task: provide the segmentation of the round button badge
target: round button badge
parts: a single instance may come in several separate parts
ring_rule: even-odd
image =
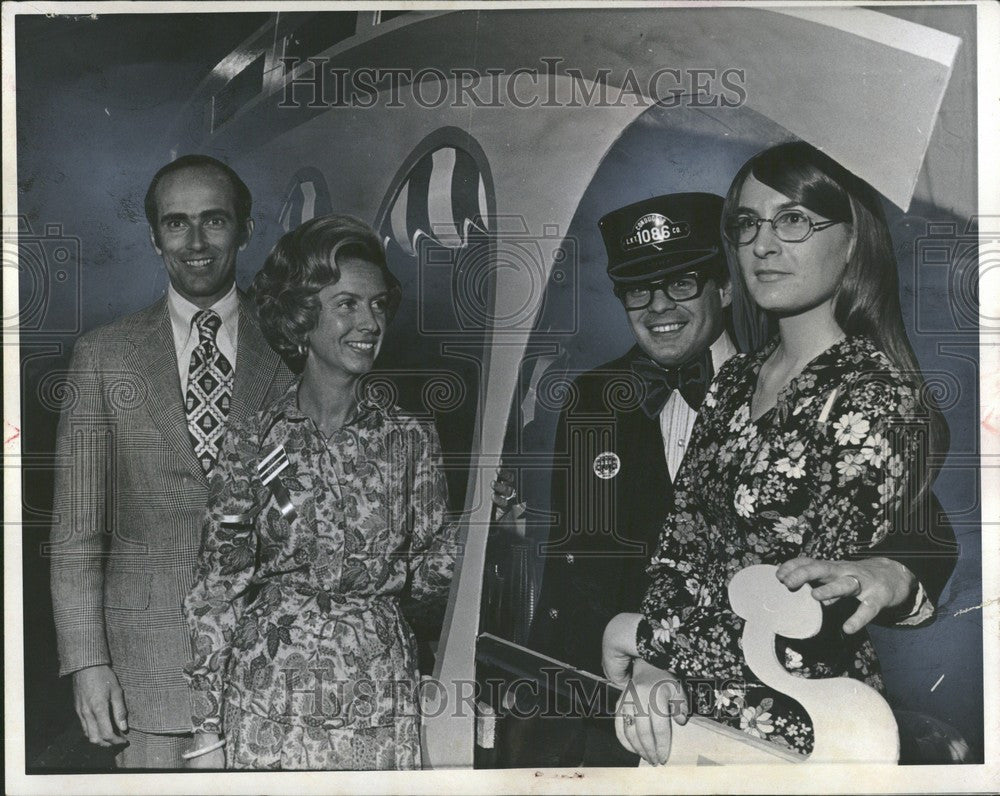
[[[619,457],[613,452],[607,451],[598,455],[595,459],[593,465],[594,474],[603,480],[607,480],[616,476],[620,470],[621,464]]]

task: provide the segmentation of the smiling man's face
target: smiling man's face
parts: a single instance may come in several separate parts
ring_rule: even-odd
[[[650,305],[644,309],[627,311],[628,318],[639,346],[652,360],[665,367],[676,367],[702,355],[721,334],[724,327],[724,308],[732,302],[729,283],[720,288],[716,278],[708,279],[701,296],[684,301],[673,301],[661,290],[654,291]]]
[[[209,307],[229,292],[235,280],[237,253],[245,247],[254,227],[249,219],[241,224],[236,217],[236,200],[234,188],[224,173],[212,167],[191,166],[166,175],[156,188],[156,230],[150,230],[153,246],[163,259],[173,287],[185,298],[201,308]]]

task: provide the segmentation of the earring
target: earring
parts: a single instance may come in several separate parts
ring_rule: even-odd
[[[297,347],[297,352],[300,359],[305,359],[307,355],[308,349],[307,345],[304,343],[300,343]]]

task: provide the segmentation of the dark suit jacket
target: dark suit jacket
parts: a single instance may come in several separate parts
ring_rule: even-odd
[[[57,463],[51,555],[52,588],[61,675],[98,664],[111,664],[124,691],[131,728],[151,732],[191,731],[191,716],[188,687],[181,670],[191,657],[190,637],[181,604],[191,585],[209,482],[195,456],[188,431],[166,298],[146,309],[82,336],[74,348],[57,439]],[[252,303],[241,293],[236,363],[230,417],[235,421],[249,416],[285,391],[292,377],[262,336]]]
[[[555,515],[548,542],[540,551],[544,559],[541,591],[528,647],[600,675],[600,651],[604,626],[617,612],[638,609],[649,582],[645,574],[674,493],[667,468],[658,418],[649,419],[639,406],[642,387],[629,366],[641,353],[637,346],[623,356],[576,378],[558,421],[552,469],[552,510]],[[594,461],[601,453],[613,453],[619,459],[618,473],[609,479],[595,474]]]

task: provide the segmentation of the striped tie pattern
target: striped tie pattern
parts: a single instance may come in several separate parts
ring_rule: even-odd
[[[215,465],[229,412],[232,394],[233,370],[232,365],[218,349],[216,343],[216,335],[222,324],[220,316],[212,310],[200,310],[194,317],[194,322],[199,334],[199,342],[192,354],[189,368],[185,405],[189,430],[193,441],[195,453],[207,475]]]

